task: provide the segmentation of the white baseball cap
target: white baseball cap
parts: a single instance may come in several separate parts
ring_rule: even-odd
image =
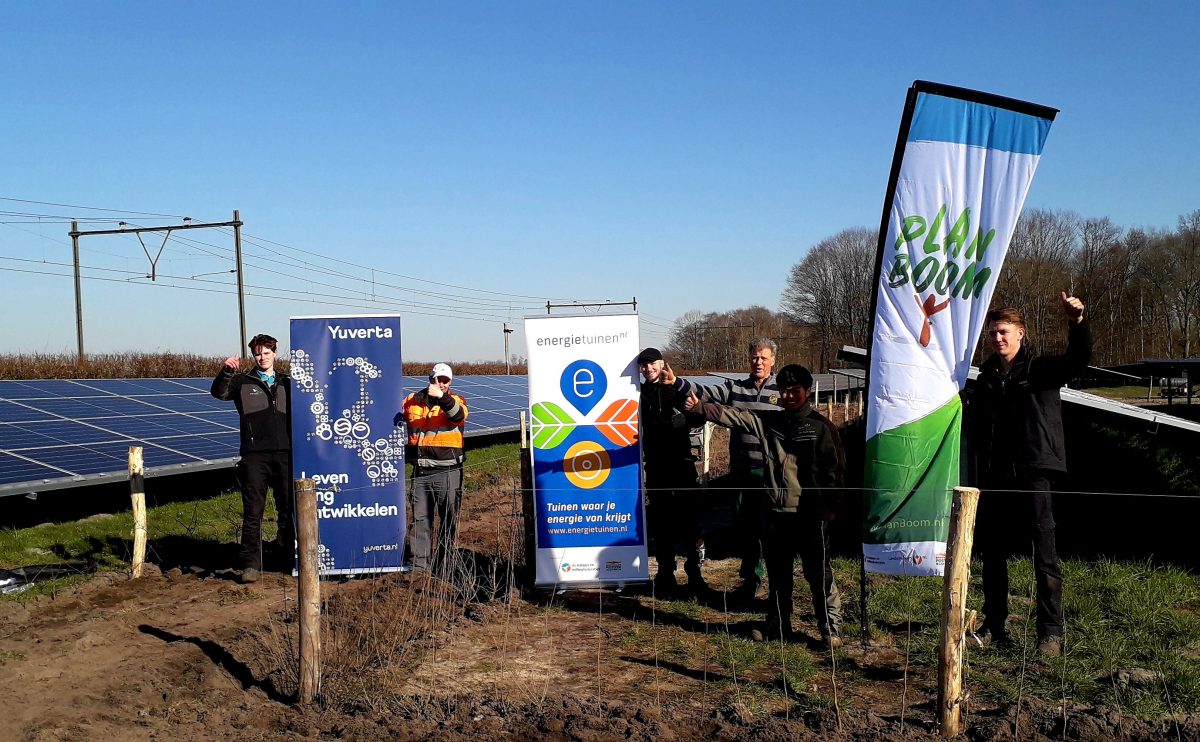
[[[453,380],[453,373],[451,368],[448,364],[442,363],[437,363],[432,369],[429,376],[430,380],[432,381],[441,375]]]

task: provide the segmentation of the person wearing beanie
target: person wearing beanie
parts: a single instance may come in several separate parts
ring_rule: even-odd
[[[701,571],[699,552],[700,537],[697,504],[695,500],[697,477],[691,443],[691,428],[705,423],[699,416],[681,411],[682,399],[675,389],[663,383],[662,373],[665,363],[660,350],[646,347],[637,358],[638,368],[643,378],[640,395],[641,437],[648,516],[647,530],[658,568],[654,581],[655,595],[668,598],[679,590],[675,574],[677,549],[682,544],[688,593],[697,597],[703,596],[706,586]]]
[[[438,363],[430,371],[428,388],[407,395],[393,423],[407,426],[406,458],[413,465],[409,499],[413,519],[407,542],[407,560],[415,570],[428,570],[432,566],[437,570],[445,569],[449,564],[456,537],[456,521],[461,502],[464,455],[463,429],[469,412],[464,398],[450,391],[454,373],[448,364]],[[432,553],[435,514],[438,519],[436,556]]]
[[[792,634],[791,620],[795,556],[799,553],[804,575],[810,587],[818,631],[824,644],[831,649],[842,645],[838,633],[841,620],[840,596],[833,579],[827,526],[844,482],[845,457],[835,425],[815,410],[809,401],[813,380],[811,372],[803,366],[790,363],[776,374],[782,410],[743,410],[697,399],[692,383],[676,377],[668,365],[664,370],[664,381],[686,396],[685,408],[716,424],[751,433],[761,442],[765,489],[769,501],[761,525],[766,553],[769,607],[766,630],[751,632],[755,640],[788,639]]]

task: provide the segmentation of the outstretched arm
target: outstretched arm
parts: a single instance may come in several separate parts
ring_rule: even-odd
[[[684,408],[688,412],[699,416],[706,420],[725,427],[749,432],[761,438],[764,434],[761,420],[754,412],[735,408],[710,402],[704,402],[699,400],[694,393],[688,392]]]
[[[695,384],[675,374],[669,363],[664,363],[663,376],[663,384],[673,385],[685,395],[693,393],[703,402],[712,402],[723,405],[729,404],[732,398],[732,382],[728,381],[720,385],[713,385]]]

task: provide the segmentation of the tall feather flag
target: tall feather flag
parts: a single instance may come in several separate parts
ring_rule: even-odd
[[[961,390],[966,381],[970,363],[1006,252],[1057,110],[990,94],[917,80],[908,91],[883,210],[874,289],[866,425],[864,564],[866,571],[900,575],[941,575],[944,569],[951,491],[960,482]]]

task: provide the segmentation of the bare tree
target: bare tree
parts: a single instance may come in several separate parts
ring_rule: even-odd
[[[667,346],[665,350],[671,359],[672,363],[680,368],[691,369],[698,369],[703,367],[703,339],[700,332],[697,328],[703,323],[705,315],[699,310],[690,310],[675,320],[671,329]]]
[[[1121,330],[1115,327],[1115,316],[1125,284],[1115,280],[1124,274],[1122,266],[1124,260],[1121,229],[1112,223],[1108,217],[1083,219],[1079,224],[1080,241],[1079,248],[1074,257],[1073,279],[1068,293],[1084,297],[1088,305],[1096,341],[1095,361],[1102,363],[1112,363],[1116,337]]]
[[[811,334],[805,327],[795,325],[789,318],[759,305],[753,305],[729,311],[704,313],[694,309],[679,317],[674,323],[664,351],[679,368],[736,371],[746,370],[747,348],[752,340],[764,336],[775,340],[779,346],[778,361],[812,364],[811,356],[806,351]]]
[[[1030,209],[1023,214],[1016,227],[992,301],[992,306],[1011,306],[1020,308],[1025,315],[1030,334],[1036,337],[1055,316],[1051,310],[1057,311],[1057,292],[1070,288],[1070,261],[1077,248],[1079,216],[1071,212]]]
[[[865,347],[870,320],[871,285],[878,242],[878,232],[865,228],[850,228],[822,241],[810,249],[807,255],[791,269],[781,300],[781,311],[795,323],[813,326],[816,335],[818,368],[828,369],[838,347],[846,343]]]
[[[1063,340],[1057,297],[1059,290],[1077,294],[1087,303],[1096,339],[1096,361],[1105,364],[1131,363],[1141,358],[1190,356],[1200,348],[1200,209],[1180,216],[1174,228],[1121,228],[1106,217],[1084,218],[1070,211],[1030,209],[1021,216],[996,287],[992,306],[1016,306],[1024,312],[1032,341],[1037,350],[1053,352]],[[742,369],[745,346],[751,337],[766,335],[780,344],[779,361],[803,363],[814,370],[827,370],[841,344],[867,345],[873,270],[878,240],[875,231],[853,227],[817,243],[790,271],[777,314],[757,304],[726,312],[690,311],[675,321],[668,346],[680,364],[698,369]]]

